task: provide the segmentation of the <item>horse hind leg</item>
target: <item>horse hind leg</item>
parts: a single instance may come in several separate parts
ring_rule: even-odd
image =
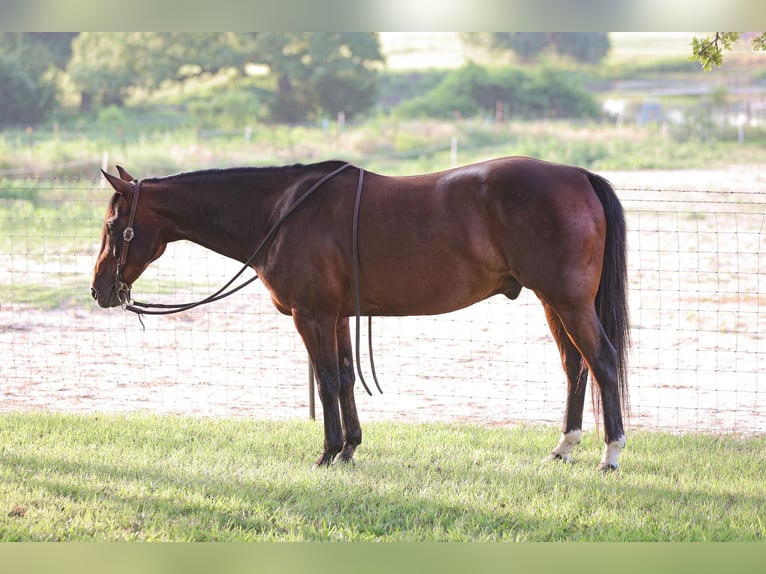
[[[555,310],[566,332],[583,357],[600,391],[602,412],[605,434],[605,449],[598,469],[606,471],[618,469],[618,457],[626,442],[623,425],[618,382],[617,352],[606,335],[592,304],[584,305]]]
[[[558,315],[547,305],[543,303],[546,316],[551,332],[559,350],[563,367],[567,381],[567,397],[563,424],[559,443],[545,460],[559,460],[571,463],[571,452],[580,441],[582,436],[582,423],[585,393],[587,384],[588,372],[581,355],[570,339],[564,328]]]

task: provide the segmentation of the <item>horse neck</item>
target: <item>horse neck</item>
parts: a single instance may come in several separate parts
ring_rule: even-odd
[[[222,170],[161,179],[149,184],[156,187],[152,196],[152,209],[167,225],[167,241],[188,240],[219,253],[243,262],[249,259],[256,247],[276,223],[280,216],[292,205],[304,188],[338,167],[334,164],[296,167]]]
[[[226,256],[242,261],[248,260],[254,247],[266,233],[270,215],[279,196],[276,189],[264,189],[250,178],[242,177],[228,177],[224,173],[198,178],[190,177],[175,180],[169,179],[152,185],[153,193],[146,195],[152,198],[149,207],[163,224],[166,242],[188,240]]]

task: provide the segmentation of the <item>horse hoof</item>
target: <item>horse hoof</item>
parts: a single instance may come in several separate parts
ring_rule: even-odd
[[[317,467],[330,466],[333,462],[333,455],[326,453],[322,453],[315,461],[314,465]]]
[[[572,463],[571,457],[569,454],[563,455],[560,453],[554,451],[549,454],[544,460],[543,458],[543,463],[548,463],[546,462],[555,461],[565,463]]]
[[[347,455],[342,452],[336,455],[333,461],[333,465],[342,464],[354,464],[353,455]]]
[[[605,474],[613,472],[616,472],[618,469],[618,465],[613,464],[609,463],[600,463],[597,468],[597,471],[599,471]]]

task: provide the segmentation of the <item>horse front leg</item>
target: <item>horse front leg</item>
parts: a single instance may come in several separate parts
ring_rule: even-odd
[[[588,375],[588,370],[583,361],[582,356],[570,339],[563,326],[559,317],[551,307],[543,303],[546,316],[550,329],[559,350],[562,364],[567,380],[567,397],[563,424],[560,439],[557,445],[545,460],[560,460],[566,462],[571,462],[571,452],[580,441],[582,437],[582,424],[584,404]]]
[[[292,314],[296,327],[302,338],[312,362],[317,381],[317,388],[323,411],[324,433],[324,445],[320,455],[314,463],[318,466],[330,465],[343,448],[343,435],[339,407],[340,378],[336,337],[336,317],[318,316],[294,308]]]
[[[348,318],[343,317],[338,319],[336,327],[336,338],[338,350],[338,358],[340,379],[339,400],[343,432],[343,447],[341,451],[336,457],[335,462],[351,462],[356,448],[362,441],[362,432],[358,417],[355,401],[354,388],[355,380],[352,349],[351,338]]]

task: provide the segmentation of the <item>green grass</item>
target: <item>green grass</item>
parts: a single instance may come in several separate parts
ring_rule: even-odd
[[[3,293],[5,302],[26,305],[41,310],[50,310],[62,308],[72,308],[83,307],[87,304],[93,304],[87,289],[87,281],[77,274],[71,273],[67,274],[57,274],[57,279],[54,285],[29,282],[24,284],[6,283],[0,283],[0,289]]]
[[[275,422],[132,415],[68,415],[15,413],[0,415],[0,540],[226,540],[481,541],[485,540],[708,541],[753,541],[766,539],[766,514],[762,470],[766,461],[766,439],[693,436],[676,437],[658,433],[632,433],[618,473],[604,476],[595,471],[602,445],[590,435],[577,450],[575,465],[541,464],[542,457],[555,443],[558,432],[552,428],[490,429],[469,425],[378,423],[365,425],[365,439],[353,465],[319,469],[310,467],[322,441],[319,422]]]

